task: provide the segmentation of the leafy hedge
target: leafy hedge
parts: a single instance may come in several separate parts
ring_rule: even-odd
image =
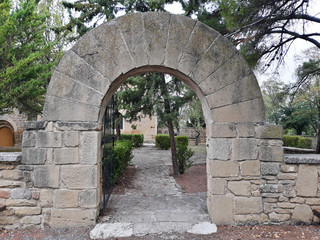
[[[104,145],[103,149],[104,155],[105,156],[102,161],[103,166],[107,168],[108,169],[113,168],[113,182],[115,182],[118,177],[122,174],[123,174],[128,164],[132,158],[132,153],[133,145],[131,141],[127,140],[119,140],[115,142],[115,145],[113,149],[112,143]],[[113,164],[111,164],[112,158],[113,160]]]
[[[299,136],[285,136],[287,135],[283,136],[284,146],[300,148],[303,148],[312,149],[312,138],[305,137]]]
[[[163,150],[166,150],[170,148],[170,139],[169,135],[165,134],[158,134],[155,139],[155,143],[156,147],[158,147]],[[188,136],[175,136],[176,144],[177,146],[181,145],[188,146],[189,140]]]
[[[139,147],[143,145],[144,139],[144,135],[142,134],[121,134],[121,139],[124,140],[128,140],[132,141],[134,147]]]

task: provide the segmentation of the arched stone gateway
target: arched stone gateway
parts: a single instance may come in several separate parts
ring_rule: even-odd
[[[269,175],[268,169],[275,167],[272,163],[283,160],[283,152],[281,146],[282,131],[280,127],[264,125],[264,106],[259,86],[254,75],[243,58],[231,44],[216,31],[201,23],[186,17],[164,13],[137,13],[117,18],[94,29],[81,38],[72,49],[67,52],[59,64],[52,77],[46,97],[43,122],[29,123],[24,135],[22,163],[32,167],[30,182],[33,188],[39,189],[42,215],[42,222],[51,226],[76,226],[94,223],[99,212],[99,205],[101,197],[100,156],[101,124],[106,105],[111,96],[127,77],[142,73],[151,72],[167,73],[177,77],[190,86],[197,94],[201,102],[207,125],[207,163],[208,189],[207,206],[212,221],[217,224],[229,224],[262,223],[270,220],[264,209],[261,188],[263,182],[261,174]],[[269,165],[259,161],[272,161]]]

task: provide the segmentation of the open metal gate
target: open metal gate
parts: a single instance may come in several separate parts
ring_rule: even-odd
[[[103,181],[102,185],[103,191],[103,201],[102,212],[106,208],[108,201],[112,193],[114,186],[114,148],[115,136],[114,131],[115,127],[114,106],[114,99],[112,98],[109,103],[106,109],[104,117],[104,121],[102,141],[102,169]]]

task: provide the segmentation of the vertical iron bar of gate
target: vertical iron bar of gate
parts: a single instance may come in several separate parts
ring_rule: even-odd
[[[115,125],[114,112],[114,98],[112,97],[106,109],[104,117],[104,122],[102,142],[102,148],[103,152],[102,157],[102,166],[103,182],[102,187],[103,185],[103,202],[102,211],[104,211],[106,207],[113,190],[114,186],[114,177],[113,173],[114,169],[114,129]]]

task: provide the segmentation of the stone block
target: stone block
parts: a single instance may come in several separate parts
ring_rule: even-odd
[[[0,183],[0,188],[9,188],[20,187],[22,186],[22,182],[18,181],[6,180],[1,180]]]
[[[291,203],[287,202],[278,202],[277,205],[279,208],[284,208],[291,209],[295,208],[296,204]]]
[[[37,200],[39,200],[40,196],[40,192],[38,191],[33,191],[32,194],[31,198]]]
[[[299,166],[295,165],[282,164],[281,167],[281,171],[285,173],[294,173],[298,172],[298,167]]]
[[[34,199],[29,200],[23,199],[7,199],[4,204],[8,207],[33,207],[37,205],[37,201],[33,200]]]
[[[238,123],[236,124],[237,136],[241,138],[244,138],[255,137],[255,127],[254,123],[249,122],[247,123]]]
[[[228,189],[234,194],[238,196],[250,196],[251,194],[251,183],[248,181],[229,181],[228,184]]]
[[[278,174],[280,169],[280,165],[279,163],[265,162],[261,162],[261,175],[276,175]]]
[[[212,133],[211,137],[216,138],[232,138],[236,137],[236,129],[235,124],[229,123],[231,124],[213,124],[212,127]]]
[[[187,49],[182,56],[179,62],[178,70],[186,75],[189,75],[196,65],[202,58],[207,51],[210,46],[215,40],[219,35],[216,31],[204,24],[197,22],[193,30],[185,49]],[[204,79],[194,79],[197,81],[201,81]],[[201,44],[198,43],[201,42]],[[214,69],[211,70],[214,71]]]
[[[256,137],[262,139],[282,139],[283,135],[283,129],[281,125],[261,125],[256,127]]]
[[[93,188],[97,188],[98,184],[97,173],[97,167],[96,165],[92,166],[75,166],[63,165],[61,168],[61,183],[65,186],[70,189],[78,189]]]
[[[217,195],[224,195],[226,191],[226,179],[220,178],[215,178],[209,177],[208,182],[208,189],[212,194]]]
[[[208,199],[207,197],[207,201],[208,211],[212,222],[213,222],[217,225],[233,225],[234,223],[234,218],[233,220],[234,215],[233,211],[234,205],[234,201],[233,196],[228,195],[222,196],[224,195],[209,195]]]
[[[262,212],[263,210],[262,200],[261,197],[249,197],[251,198],[243,197],[237,197],[234,199],[235,203],[235,214],[239,215],[258,214]]]
[[[12,225],[16,222],[16,218],[13,216],[0,216],[0,225]]]
[[[223,88],[218,90],[213,93],[208,95],[207,97],[210,108],[216,108],[247,101],[262,97],[261,96],[260,88],[256,79],[254,75],[251,74],[235,82],[228,85]]]
[[[98,119],[100,108],[96,106],[89,105],[82,103],[76,103],[60,98],[46,94],[46,103],[44,107],[44,117],[46,120],[65,121],[81,121],[85,122],[92,121],[98,121]],[[100,80],[103,81],[105,80]]]
[[[53,194],[52,190],[45,189],[41,189],[40,192],[40,206],[43,207],[52,207],[53,205]]]
[[[67,75],[57,72],[52,75],[50,82],[50,96],[53,96],[64,99],[85,104],[96,106],[97,102],[101,102],[104,95],[99,91],[92,88],[66,76]]]
[[[77,131],[65,131],[64,134],[64,146],[69,147],[77,147],[79,144],[79,132]]]
[[[240,171],[242,176],[260,176],[260,161],[254,160],[255,161],[250,160],[248,161],[244,161],[240,163]]]
[[[46,149],[40,148],[24,148],[22,151],[22,164],[31,165],[42,165],[45,163],[46,159]]]
[[[39,216],[26,216],[22,218],[21,217],[20,223],[23,224],[30,224],[37,225],[41,223],[41,217]]]
[[[23,134],[22,147],[34,147],[36,144],[36,136],[34,131],[24,131]]]
[[[53,152],[54,160],[55,164],[74,164],[79,163],[78,148],[60,148],[58,149],[54,149],[54,154]]]
[[[295,180],[297,178],[297,174],[287,173],[279,173],[278,175],[278,179],[281,180]]]
[[[138,67],[148,65],[148,54],[146,44],[144,37],[142,37],[141,33],[141,29],[145,28],[144,27],[144,24],[142,14],[129,14],[124,17],[115,19],[117,22],[122,35],[127,45],[136,67]]]
[[[47,122],[45,121],[26,121],[24,124],[25,130],[42,130],[46,128],[47,124]]]
[[[259,154],[259,158],[261,161],[276,162],[283,162],[284,158],[283,148],[281,147],[277,147],[273,146],[271,147],[265,146],[261,146],[260,149]]]
[[[44,147],[44,148],[47,147],[51,148],[62,147],[62,145],[61,132],[53,132],[39,131],[37,134],[37,146],[41,148]]]
[[[54,207],[57,208],[76,208],[78,205],[78,191],[67,190],[63,189],[59,189],[55,191],[55,196]]]
[[[284,223],[290,220],[290,216],[292,215],[288,214],[278,214],[274,212],[269,214],[269,218],[271,222],[275,222]]]
[[[216,138],[211,138],[209,141],[209,146],[207,154],[207,157],[210,159],[226,160],[230,159],[231,151],[231,143],[232,143],[230,139]]]
[[[260,215],[254,215],[250,214],[252,215],[235,215],[235,221],[237,224],[238,225],[258,225],[260,222]]]
[[[99,140],[101,139],[101,133],[99,132],[82,132],[80,135],[79,157],[80,164],[87,164],[92,165],[97,164],[99,155],[98,155],[100,148],[100,144]]]
[[[37,215],[41,214],[41,208],[39,207],[16,207],[15,209],[14,207],[15,214],[18,215]]]
[[[318,184],[318,178],[317,167],[310,165],[300,165],[299,168],[297,180],[296,185],[296,189],[295,187],[298,196],[310,197],[314,197],[317,196]]]
[[[238,176],[239,174],[239,169],[238,162],[234,161],[226,161],[210,160],[210,175],[213,177],[225,177]]]
[[[91,189],[89,190],[85,190],[81,192],[80,191],[80,196],[79,201],[80,207],[85,208],[95,208],[99,205],[98,196],[98,191],[95,189]]]
[[[10,192],[6,190],[0,190],[0,198],[4,199],[8,199],[10,196]]]
[[[101,131],[102,129],[102,125],[98,123],[94,122],[60,122],[60,121],[56,123],[56,128],[61,131],[65,131],[65,133],[68,131]],[[73,140],[74,142],[74,139]]]
[[[12,180],[19,180],[23,178],[23,175],[21,171],[16,169],[12,170],[4,170],[0,173],[2,173],[2,177],[3,179]]]
[[[274,207],[275,205],[271,203],[264,202],[263,206],[264,204],[264,213],[270,213],[274,211]]]
[[[77,208],[79,209],[52,209],[51,212],[50,226],[53,227],[78,227],[91,226],[95,224],[96,219],[97,215],[97,211],[94,209],[81,209]]]
[[[257,140],[255,139],[234,139],[232,145],[232,160],[249,160],[251,159],[256,160],[258,157],[258,153]]]
[[[44,187],[53,188],[58,188],[59,186],[59,175],[60,171],[59,170],[59,166],[38,166],[40,167],[36,167],[34,170],[33,178],[32,179],[35,187],[46,188]]]
[[[299,197],[293,197],[295,198],[291,198],[290,201],[292,203],[297,203],[302,204],[306,202],[307,201],[303,198]],[[309,204],[308,201],[307,204]]]
[[[264,122],[265,115],[264,110],[264,104],[262,98],[258,98],[256,99],[247,101],[226,106],[218,108],[211,109],[210,112],[211,117],[212,121],[217,122]]]
[[[172,68],[177,69],[179,61],[181,58],[184,52],[189,39],[193,29],[196,23],[193,19],[187,19],[181,16],[177,15],[171,15],[171,22],[167,39],[167,45],[165,53],[165,57],[164,66]],[[139,36],[139,42],[141,37]]]
[[[201,82],[212,74],[220,67],[225,63],[236,53],[236,49],[235,48],[227,39],[220,35],[214,41],[206,52],[201,59],[197,62],[197,66],[193,69],[191,74],[190,75],[192,79],[197,79],[196,82]]]
[[[278,184],[264,184],[260,186],[260,191],[263,193],[279,193],[283,191],[283,186]]]
[[[292,216],[291,221],[293,224],[305,224],[310,225],[312,222],[313,217],[313,213],[310,207],[311,206],[305,205],[298,205],[294,208]]]
[[[30,190],[21,188],[16,188],[12,190],[11,191],[11,198],[14,199],[25,199],[30,200],[32,195],[32,192]]]

